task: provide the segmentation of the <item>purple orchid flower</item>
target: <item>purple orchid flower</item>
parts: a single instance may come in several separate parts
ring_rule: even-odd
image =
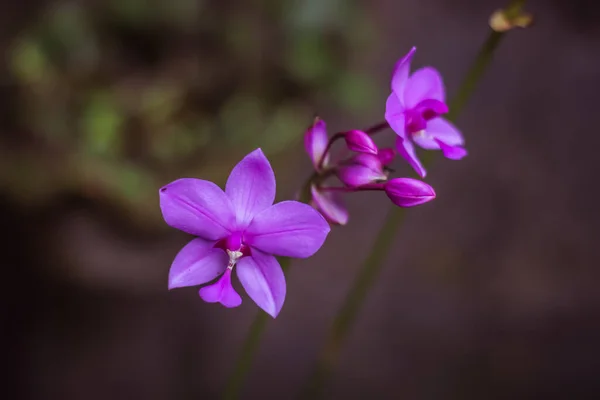
[[[421,177],[425,177],[426,171],[417,156],[412,142],[425,149],[432,150],[441,150],[446,158],[458,160],[467,155],[467,151],[463,148],[464,140],[460,131],[451,123],[440,116],[448,112],[448,108],[445,102],[445,90],[441,76],[436,69],[429,67],[422,68],[409,75],[411,60],[417,48],[413,47],[408,54],[398,61],[394,70],[391,83],[392,94],[387,98],[385,117],[388,123],[398,136],[396,144],[397,150],[409,163]]]
[[[276,185],[274,173],[267,159],[261,150],[257,149],[240,161],[231,172],[224,191],[214,183],[199,179],[185,178],[174,181],[160,189],[160,206],[166,223],[179,230],[197,236],[182,249],[175,258],[169,273],[169,289],[205,284],[221,275],[215,283],[201,288],[199,292],[201,298],[207,302],[219,302],[226,307],[235,307],[241,304],[241,298],[232,286],[231,275],[234,266],[242,286],[257,305],[273,317],[277,316],[285,300],[286,286],[284,274],[275,256],[306,258],[318,251],[330,230],[328,223],[317,211],[308,205],[295,201],[285,201],[274,204]]]

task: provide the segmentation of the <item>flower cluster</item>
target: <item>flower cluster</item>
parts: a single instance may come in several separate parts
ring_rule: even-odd
[[[436,194],[431,186],[420,180],[409,178],[399,178],[389,179],[390,170],[388,166],[394,159],[396,151],[408,162],[421,178],[426,177],[426,172],[415,151],[413,143],[427,150],[441,150],[446,158],[457,160],[463,158],[467,153],[463,146],[464,142],[462,135],[454,125],[441,116],[449,112],[445,100],[445,90],[441,76],[435,68],[425,67],[410,74],[410,63],[416,50],[414,46],[395,66],[391,82],[391,93],[387,100],[385,115],[386,123],[378,125],[366,131],[353,130],[328,136],[325,122],[317,118],[305,134],[305,147],[315,169],[310,185],[311,204],[322,213],[329,222],[342,225],[346,224],[349,216],[341,195],[346,193],[369,190],[384,191],[393,203],[400,207],[412,207],[433,200]],[[396,132],[396,149],[386,148],[379,149],[370,136],[389,126]],[[352,152],[351,156],[333,161],[331,150],[333,143],[344,138],[347,149]],[[325,182],[334,175],[344,186],[331,186]]]
[[[160,189],[160,204],[164,219],[170,226],[195,236],[175,257],[169,273],[169,288],[204,285],[199,291],[200,297],[207,302],[220,303],[226,307],[237,307],[243,301],[232,285],[232,272],[234,267],[241,284],[251,299],[273,318],[277,316],[285,300],[286,286],[284,274],[275,256],[302,258],[309,257],[319,250],[330,231],[328,222],[342,225],[348,222],[348,213],[341,194],[367,190],[384,192],[394,204],[400,207],[412,207],[435,199],[435,192],[431,186],[420,180],[409,178],[388,178],[397,151],[423,179],[426,173],[414,150],[413,142],[425,149],[438,149],[449,159],[460,159],[466,155],[461,134],[453,125],[441,116],[448,112],[442,78],[434,68],[423,68],[409,75],[411,60],[415,51],[414,47],[395,67],[391,83],[392,93],[387,100],[385,116],[386,121],[366,131],[352,130],[328,137],[325,122],[317,118],[305,134],[305,147],[316,170],[305,186],[314,207],[295,201],[285,201],[274,204],[276,185],[274,173],[265,155],[258,149],[247,155],[231,172],[224,191],[212,182],[190,178],[179,179]],[[389,126],[397,133],[396,148],[378,148],[370,136]],[[343,138],[350,156],[334,160],[331,154],[332,143]],[[343,186],[328,186],[325,181],[336,176]]]

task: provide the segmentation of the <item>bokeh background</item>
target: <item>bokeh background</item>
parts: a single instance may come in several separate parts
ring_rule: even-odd
[[[487,19],[503,0],[248,0],[118,0],[1,2],[0,39],[3,57],[0,69],[0,217],[3,285],[0,294],[4,399],[217,399],[257,308],[247,297],[240,308],[228,310],[201,302],[194,287],[167,292],[167,274],[172,259],[189,237],[164,225],[158,207],[157,188],[178,177],[195,176],[223,183],[232,166],[248,151],[262,146],[276,169],[279,199],[292,197],[311,169],[302,147],[302,134],[316,112],[326,120],[331,132],[370,125],[382,119],[392,64],[414,44],[419,48],[413,65],[434,65],[442,71],[451,97],[487,34]],[[339,367],[326,394],[333,399],[459,399],[600,398],[600,245],[598,179],[600,59],[600,4],[591,0],[534,1],[527,8],[537,16],[534,28],[509,34],[458,122],[467,139],[470,156],[460,162],[438,159],[427,180],[437,188],[437,201],[411,210],[343,351]],[[288,276],[288,298],[280,316],[270,324],[243,392],[244,399],[292,399],[310,373],[328,327],[391,205],[384,196],[373,193],[348,197],[352,217],[347,227],[334,229],[322,251],[311,259],[295,262]],[[392,143],[389,131],[379,138],[381,144]],[[410,172],[398,163],[399,174]]]

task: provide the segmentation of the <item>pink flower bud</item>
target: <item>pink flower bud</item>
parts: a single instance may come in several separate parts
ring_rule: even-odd
[[[378,151],[377,156],[379,159],[382,165],[386,166],[390,164],[393,160],[395,156],[395,150],[392,148],[383,148]]]
[[[340,167],[338,171],[338,177],[346,186],[355,187],[387,180],[387,176],[383,170],[383,167],[377,156],[364,153],[360,153],[355,156],[350,163]]]
[[[318,169],[321,159],[326,151],[329,139],[328,139],[325,122],[317,117],[314,122],[314,123],[306,132],[304,138],[305,148],[312,162],[315,169]],[[327,166],[329,155],[327,155],[322,165],[323,167]]]
[[[394,204],[400,207],[413,207],[433,200],[436,196],[434,189],[429,185],[422,181],[410,178],[396,178],[389,181],[385,184],[385,191],[387,195]]]
[[[345,225],[348,221],[349,216],[348,211],[343,201],[341,193],[330,191],[321,191],[314,186],[311,187],[312,201],[312,205],[331,223],[341,225]]]
[[[347,145],[349,149],[356,152],[377,155],[378,149],[376,145],[370,136],[366,133],[362,131],[357,130],[353,130],[345,133],[345,140]]]

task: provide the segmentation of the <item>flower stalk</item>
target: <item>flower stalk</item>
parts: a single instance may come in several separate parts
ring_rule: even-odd
[[[372,157],[378,158],[382,171],[388,171],[386,166],[394,156],[393,149],[381,149],[377,153],[369,141],[357,135],[349,144],[346,132],[338,132],[328,139],[324,122],[317,118],[305,137],[305,146],[316,169],[302,187],[298,200],[312,203],[331,223],[345,225],[348,216],[340,196],[346,193],[369,190],[384,191],[393,203],[400,207],[409,207],[429,201],[435,197],[435,193],[426,183],[408,178],[383,179],[365,183],[363,179],[357,181],[350,179],[342,180],[345,186],[324,186],[325,181],[333,176],[339,176],[340,169],[349,164],[355,166],[369,166],[372,170],[378,163]],[[337,362],[341,348],[372,285],[379,273],[395,238],[395,234],[404,217],[403,211],[394,207],[390,212],[351,288],[342,307],[334,320],[313,374],[301,397],[312,399],[321,397],[327,382]],[[410,109],[401,109],[394,103],[389,115],[393,122],[392,127],[400,137],[399,129],[408,128],[407,133],[422,141],[420,130],[432,119],[443,113],[452,122],[463,108],[490,62],[493,54],[505,32],[493,30],[484,43],[448,111],[443,102],[427,100],[417,103]],[[268,319],[265,313],[259,312],[251,326],[225,390],[223,399],[237,399],[245,378],[251,367],[253,357],[257,350]],[[361,145],[368,152],[332,163],[330,154],[333,143],[344,137],[351,150],[360,151]],[[461,159],[466,153],[452,151],[453,147],[433,136],[428,148],[439,148],[448,159]],[[502,15],[510,22],[520,17],[525,0],[512,0]],[[387,114],[385,120],[362,131],[369,136],[391,127]],[[413,120],[400,125],[396,119],[399,110]],[[283,270],[288,269],[290,258],[281,258],[280,263]],[[363,172],[359,168],[349,176],[354,178]],[[430,161],[430,151],[423,160],[424,165]],[[411,158],[403,154],[405,160]]]
[[[369,254],[365,260],[340,310],[334,320],[327,337],[326,342],[318,358],[317,365],[302,393],[300,398],[311,399],[321,398],[327,383],[336,365],[342,347],[361,307],[373,283],[378,276],[389,251],[395,240],[395,235],[404,218],[404,210],[395,208],[390,210]],[[504,36],[505,32],[492,31],[482,46],[450,106],[450,111],[445,117],[451,121],[455,120],[464,107],[489,64],[497,47]],[[506,15],[515,16],[519,15],[525,0],[513,0],[506,8]],[[424,159],[422,163],[427,163],[430,159]]]

